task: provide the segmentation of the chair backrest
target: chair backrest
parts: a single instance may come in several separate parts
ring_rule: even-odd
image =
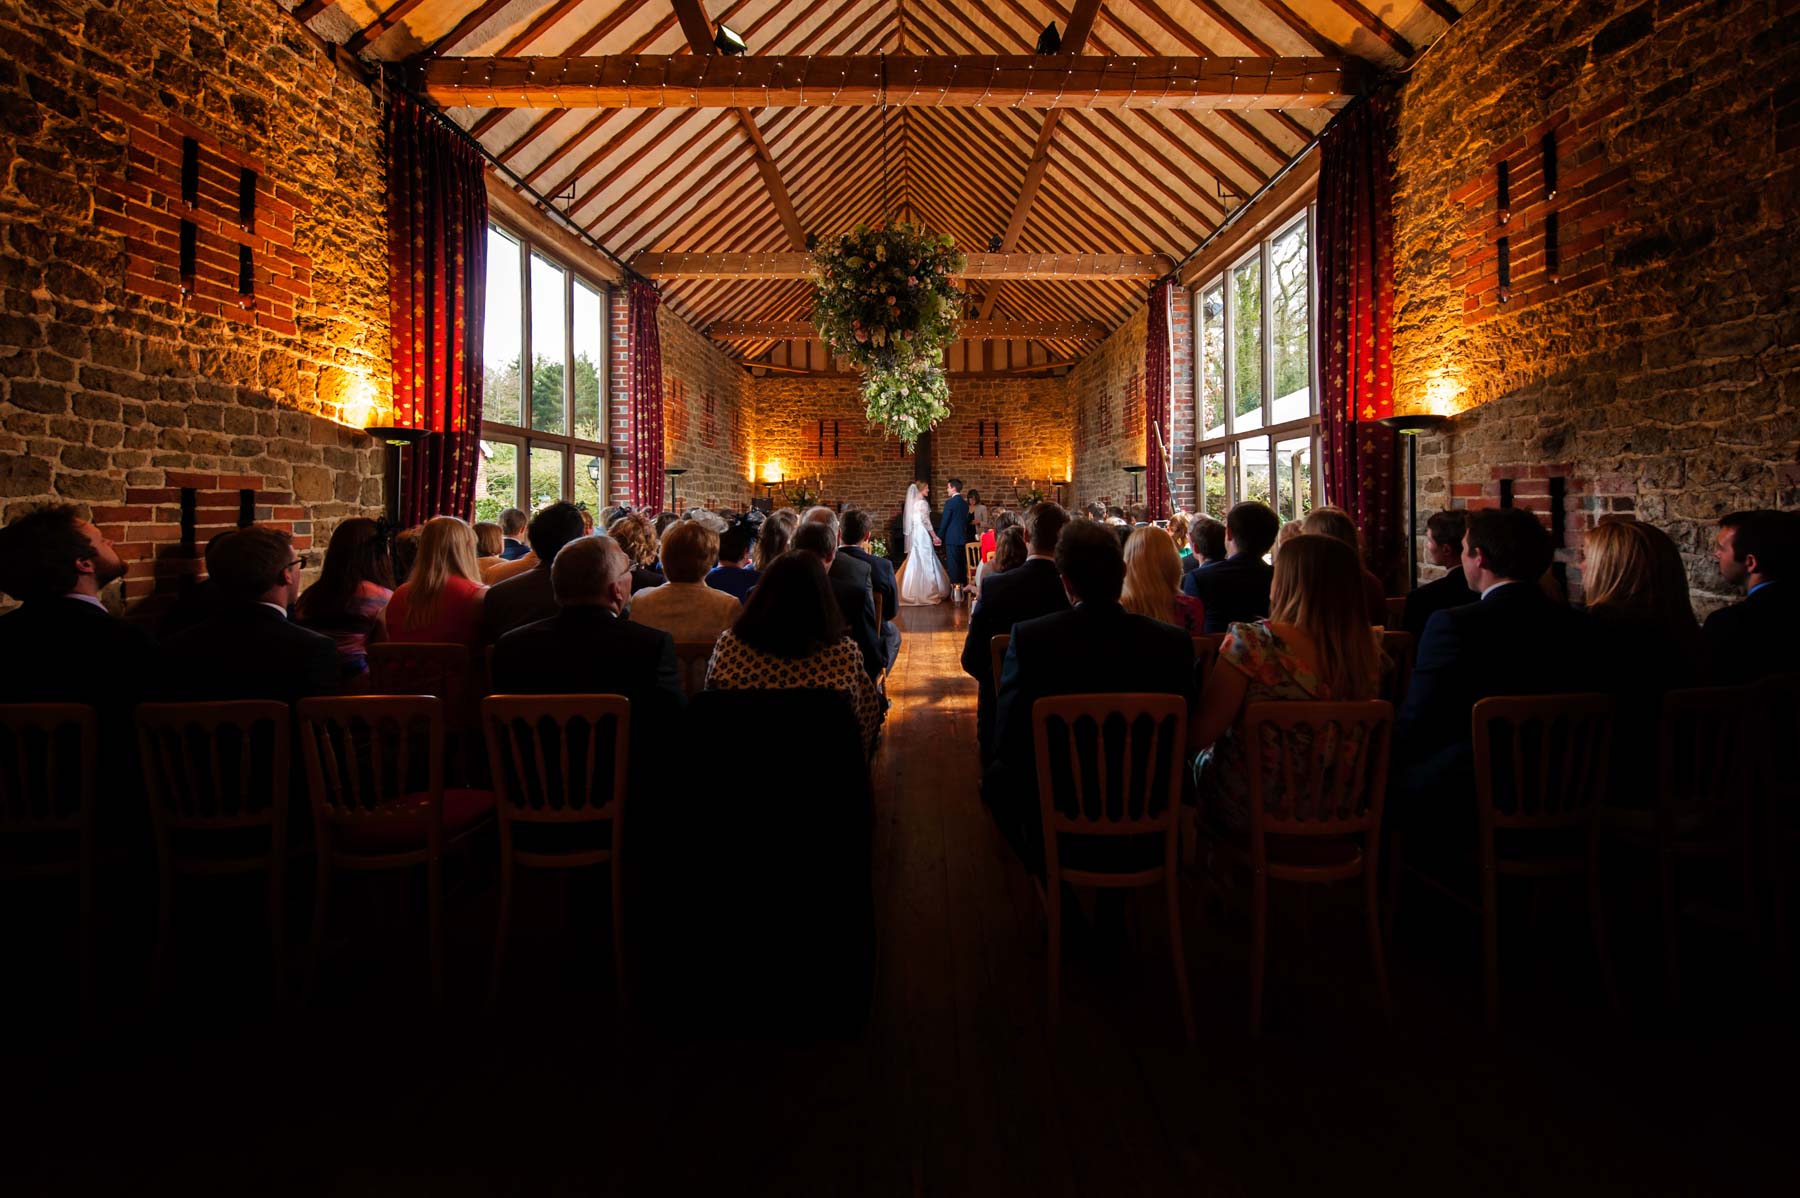
[[[396,800],[425,798],[432,837],[440,836],[444,782],[444,728],[442,700],[431,696],[358,696],[303,699],[297,707],[299,735],[315,822],[323,832],[330,824],[363,825],[397,817]],[[410,802],[402,817],[416,820],[419,813]]]
[[[716,644],[716,641],[675,641],[675,649],[684,692],[690,698],[704,690],[705,679]]]
[[[278,844],[285,834],[290,775],[290,712],[287,704],[266,700],[140,704],[135,713],[141,763],[152,815],[158,830],[218,830],[269,826]]]
[[[1194,678],[1196,694],[1202,690],[1206,680],[1216,664],[1221,647],[1228,634],[1216,633],[1214,634],[1196,634],[1192,638],[1194,661]]]
[[[998,692],[1003,671],[1004,660],[1010,644],[1010,634],[1003,633],[990,637],[990,661],[994,690]]]
[[[1416,645],[1411,634],[1404,631],[1383,631],[1382,636],[1382,649],[1392,666],[1392,670],[1384,674],[1381,697],[1388,700],[1398,709],[1402,704],[1409,686],[1413,668]]]
[[[372,694],[409,696],[428,695],[443,700],[447,719],[454,719],[458,713],[472,711],[476,684],[473,659],[468,646],[445,643],[379,642],[368,647]]]
[[[1569,827],[1587,823],[1604,800],[1616,706],[1612,697],[1596,693],[1494,697],[1476,702],[1471,713],[1477,803],[1483,827],[1520,829]]]
[[[1665,807],[1698,805],[1736,812],[1746,810],[1754,793],[1757,752],[1767,724],[1756,685],[1671,690],[1664,696],[1658,729],[1659,763],[1657,778],[1659,797]]]
[[[1187,709],[1182,696],[1156,693],[1092,693],[1044,697],[1033,704],[1033,724],[1039,796],[1046,832],[1065,832],[1086,835],[1132,835],[1174,828],[1179,810]]]
[[[495,695],[482,700],[483,720],[500,819],[544,823],[576,823],[620,820],[626,798],[631,714],[629,699],[618,695]]]
[[[99,749],[96,714],[91,707],[79,704],[33,703],[0,705],[0,834],[15,832],[89,832],[92,826]]]
[[[1390,630],[1404,630],[1404,616],[1406,601],[1406,596],[1385,598],[1385,629]]]
[[[972,574],[978,570],[980,563],[980,554],[978,542],[967,542],[964,547],[967,569]]]
[[[1243,719],[1244,756],[1248,763],[1253,840],[1259,849],[1265,834],[1292,836],[1339,836],[1352,833],[1375,833],[1379,827],[1388,770],[1394,707],[1383,699],[1345,702],[1273,701],[1249,703]]]

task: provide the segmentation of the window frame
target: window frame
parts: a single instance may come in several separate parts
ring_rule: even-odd
[[[1223,520],[1226,511],[1207,511],[1206,458],[1217,455],[1222,461],[1225,480],[1224,510],[1242,500],[1239,483],[1244,445],[1260,438],[1267,455],[1270,473],[1269,498],[1277,514],[1282,510],[1276,447],[1303,434],[1309,440],[1311,463],[1306,511],[1322,502],[1319,393],[1318,288],[1316,249],[1317,216],[1315,200],[1251,243],[1192,288],[1193,346],[1195,511]],[[1274,345],[1271,297],[1272,245],[1301,225],[1306,231],[1308,385],[1309,414],[1277,424],[1269,424],[1274,398]],[[1263,423],[1255,429],[1237,432],[1235,326],[1231,286],[1234,273],[1253,257],[1258,259],[1260,298],[1259,366],[1262,383],[1260,406]],[[1216,286],[1225,299],[1217,322],[1223,339],[1220,385],[1223,424],[1221,432],[1210,436],[1206,424],[1206,384],[1204,338],[1211,324],[1205,318],[1205,295]]]
[[[600,477],[594,489],[603,508],[611,490],[611,397],[610,380],[612,287],[607,282],[565,259],[517,225],[490,215],[488,225],[520,246],[520,302],[521,341],[519,425],[488,419],[485,405],[479,439],[513,444],[518,451],[514,485],[515,502],[529,504],[532,449],[554,449],[563,456],[559,500],[572,501],[576,495],[575,470],[586,470],[589,458],[600,461]],[[561,432],[531,428],[532,357],[532,263],[535,256],[563,273],[563,427]],[[575,436],[575,287],[578,281],[599,297],[598,427],[603,440]],[[597,522],[601,512],[591,513]]]

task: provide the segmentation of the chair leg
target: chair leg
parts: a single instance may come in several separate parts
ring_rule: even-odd
[[[1047,956],[1048,1024],[1053,1029],[1058,1025],[1060,1012],[1060,988],[1062,893],[1060,877],[1051,877],[1046,880],[1045,891],[1049,939]]]
[[[1660,849],[1658,861],[1661,904],[1664,928],[1665,982],[1668,999],[1672,1007],[1680,1004],[1678,928],[1675,883],[1675,859],[1672,851],[1665,847]]]
[[[503,852],[501,864],[500,892],[496,938],[489,988],[489,1002],[497,999],[506,951],[514,866],[510,849],[510,838],[503,833]]]
[[[437,1002],[443,1002],[445,990],[445,951],[442,921],[442,863],[439,856],[433,854],[427,861],[429,955],[432,998]]]
[[[1262,1004],[1264,983],[1267,912],[1267,872],[1254,868],[1252,880],[1253,895],[1251,961],[1250,1022],[1252,1037],[1260,1037],[1262,1022]]]
[[[1497,879],[1491,867],[1485,867],[1481,873],[1484,988],[1484,1005],[1487,1029],[1490,1034],[1498,1032],[1499,1012],[1498,952],[1498,912]]]
[[[1372,957],[1384,1018],[1390,1022],[1393,1018],[1391,995],[1385,961],[1379,906],[1379,876],[1373,869],[1365,872],[1365,897],[1367,929]]]
[[[1177,875],[1176,871],[1165,871],[1165,879],[1172,960],[1175,973],[1186,1041],[1190,1049],[1196,1042],[1196,1031],[1192,1009],[1182,932]]]

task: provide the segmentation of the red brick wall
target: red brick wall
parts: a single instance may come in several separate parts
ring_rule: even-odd
[[[1148,308],[1142,308],[1073,369],[1067,379],[1072,408],[1075,461],[1070,503],[1078,505],[1093,501],[1124,506],[1130,498],[1131,480],[1122,468],[1126,464],[1145,464],[1143,389]],[[1191,384],[1183,389],[1191,405]],[[1145,489],[1140,479],[1138,493],[1141,500]]]

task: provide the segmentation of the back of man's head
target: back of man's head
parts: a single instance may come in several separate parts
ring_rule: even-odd
[[[14,519],[0,531],[0,590],[23,602],[59,597],[77,589],[78,578],[77,561],[91,559],[96,554],[74,506],[61,504],[40,507]]]
[[[294,558],[291,535],[284,530],[257,525],[238,529],[210,546],[206,562],[210,577],[224,599],[232,602],[251,603],[262,599],[283,582],[286,570]]]
[[[813,553],[822,560],[829,560],[835,555],[838,544],[837,532],[833,524],[808,519],[794,530],[791,542],[791,549]]]
[[[1244,501],[1235,505],[1228,511],[1225,523],[1227,532],[1237,552],[1260,558],[1273,546],[1280,529],[1280,519],[1268,506],[1256,501]]]
[[[839,523],[841,544],[845,546],[860,546],[869,536],[871,525],[869,513],[852,507],[843,513]]]
[[[1800,515],[1768,509],[1733,512],[1720,519],[1721,527],[1732,531],[1732,556],[1741,565],[1754,556],[1756,576],[1767,581],[1794,574],[1800,559]]]
[[[550,504],[532,517],[529,524],[528,539],[530,547],[541,565],[552,563],[563,546],[585,534],[585,524],[581,511],[575,504],[564,501]]]
[[[500,525],[504,536],[510,538],[517,538],[526,531],[528,518],[525,512],[516,508],[510,508],[503,511],[500,516]]]
[[[603,603],[612,584],[629,573],[630,563],[624,552],[611,537],[601,534],[577,537],[565,544],[557,554],[551,568],[553,595],[559,606],[577,606]]]
[[[1025,513],[1024,526],[1030,551],[1034,554],[1051,555],[1055,553],[1059,536],[1070,522],[1068,514],[1063,507],[1052,501],[1045,500],[1034,505]]]
[[[1082,602],[1116,602],[1121,594],[1125,571],[1122,547],[1117,534],[1112,527],[1084,522],[1073,522],[1063,529],[1056,543],[1055,554],[1056,564],[1069,590]]]
[[[806,509],[801,518],[803,523],[818,523],[827,524],[836,529],[838,525],[838,515],[831,508],[820,505]]]
[[[1189,529],[1189,541],[1196,554],[1208,563],[1223,560],[1226,555],[1225,547],[1226,525],[1213,517],[1203,515],[1192,518]]]
[[[1554,554],[1549,534],[1531,511],[1521,508],[1491,508],[1470,513],[1465,536],[1465,554],[1480,553],[1483,567],[1497,579],[1529,582],[1536,582],[1548,569]]]
[[[1459,509],[1445,509],[1434,513],[1427,519],[1427,528],[1432,538],[1440,545],[1460,552],[1467,523],[1467,513]]]

